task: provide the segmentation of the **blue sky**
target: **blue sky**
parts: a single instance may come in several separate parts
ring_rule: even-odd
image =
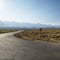
[[[0,20],[5,21],[13,21],[17,22],[30,23],[34,23],[47,24],[56,25],[60,25],[60,0],[0,0]]]

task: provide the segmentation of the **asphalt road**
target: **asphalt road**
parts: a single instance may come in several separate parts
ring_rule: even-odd
[[[60,43],[53,43],[49,42],[37,41],[31,41],[23,40],[19,38],[14,37],[13,34],[17,33],[19,32],[12,32],[14,33],[10,33],[0,34],[0,60],[60,60]]]

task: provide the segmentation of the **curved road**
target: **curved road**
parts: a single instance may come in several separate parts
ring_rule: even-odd
[[[0,60],[60,60],[60,43],[53,43],[49,42],[35,41],[31,41],[23,40],[19,38],[14,37],[13,34],[17,33],[19,32],[12,32],[14,33],[10,33],[0,34]],[[21,32],[21,31],[20,30],[20,32]]]

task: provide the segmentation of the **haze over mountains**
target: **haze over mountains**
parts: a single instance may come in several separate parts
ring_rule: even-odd
[[[11,28],[15,27],[13,28],[40,28],[40,27],[44,28],[51,27],[55,27],[51,25],[40,24],[38,23],[21,23],[13,22],[3,21],[5,22],[1,21],[0,22],[0,28],[7,28],[7,27]]]

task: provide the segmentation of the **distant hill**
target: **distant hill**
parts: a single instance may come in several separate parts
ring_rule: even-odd
[[[55,26],[42,24],[36,23],[38,24],[33,23],[35,24],[29,23],[23,23],[11,22],[6,21],[4,22],[0,21],[0,29],[3,28],[9,28],[7,29],[15,27],[13,28],[19,28],[23,29],[21,28],[25,29],[29,28],[27,29],[31,28],[35,29],[43,27],[41,28],[55,28]],[[58,27],[58,26],[57,25],[57,27]],[[59,25],[59,27],[60,27],[60,26]]]

